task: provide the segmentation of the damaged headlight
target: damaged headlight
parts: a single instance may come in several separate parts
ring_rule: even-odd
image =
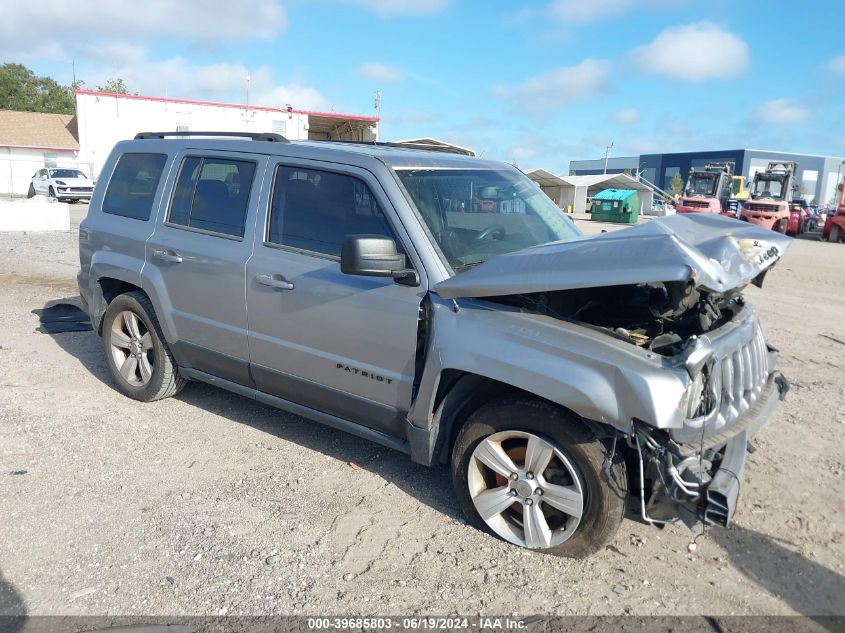
[[[704,373],[700,372],[695,377],[687,389],[686,400],[686,408],[685,415],[687,419],[700,417],[701,413],[696,413],[700,410],[704,393],[705,383]]]
[[[689,420],[701,418],[710,415],[719,405],[718,394],[712,380],[714,363],[710,361],[703,364],[694,374],[686,392],[686,400],[685,417]]]

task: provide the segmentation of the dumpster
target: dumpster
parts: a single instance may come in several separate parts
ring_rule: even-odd
[[[635,224],[638,220],[640,209],[640,200],[636,190],[606,189],[592,196],[591,219],[597,221]]]

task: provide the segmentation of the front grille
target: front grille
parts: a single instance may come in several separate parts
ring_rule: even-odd
[[[721,403],[716,426],[721,427],[734,421],[751,407],[759,396],[767,381],[769,372],[768,363],[768,353],[762,331],[755,322],[753,338],[738,349],[717,359],[713,379],[717,382],[714,386],[717,393],[721,393]]]
[[[767,212],[777,212],[781,209],[778,205],[766,204],[751,203],[745,205],[745,208],[750,211]]]
[[[690,199],[685,199],[683,202],[683,206],[694,208],[709,208],[710,205],[709,202]]]
[[[93,187],[70,187],[67,191],[74,193],[89,193],[93,191]]]
[[[704,447],[714,446],[713,442],[723,443],[747,425],[746,415],[767,387],[770,371],[770,353],[755,313],[747,307],[748,312],[738,315],[733,322],[707,335],[709,352],[713,356],[707,368],[704,409],[709,412],[700,417],[687,419],[683,427],[671,430],[671,436],[677,443],[688,446],[684,453]]]

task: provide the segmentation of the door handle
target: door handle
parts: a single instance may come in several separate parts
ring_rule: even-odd
[[[275,288],[283,290],[290,290],[294,289],[294,284],[285,280],[279,275],[273,276],[264,274],[260,274],[255,277],[255,279],[258,283]]]
[[[177,253],[171,251],[159,250],[155,250],[152,257],[161,261],[173,263],[181,263],[183,260],[182,256]]]

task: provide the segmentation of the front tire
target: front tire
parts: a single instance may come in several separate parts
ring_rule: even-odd
[[[164,339],[151,302],[145,294],[137,291],[117,296],[109,305],[103,318],[102,339],[108,367],[119,391],[130,398],[145,402],[150,402],[175,395],[183,388],[186,381],[179,375],[178,368]]]
[[[57,200],[56,193],[53,187],[51,185],[48,190],[48,196],[49,202],[56,202]]]
[[[27,194],[27,198],[33,198],[36,194],[34,187],[32,183],[30,183]]]
[[[834,224],[831,228],[828,239],[829,242],[838,243],[840,240],[840,233],[839,226]]]
[[[577,419],[551,403],[523,398],[507,398],[486,405],[471,415],[455,440],[451,465],[453,484],[459,502],[470,523],[513,544],[558,556],[581,558],[599,551],[612,540],[623,518],[628,492],[627,472],[621,456],[617,454],[607,473],[603,467],[607,454],[605,446]]]

